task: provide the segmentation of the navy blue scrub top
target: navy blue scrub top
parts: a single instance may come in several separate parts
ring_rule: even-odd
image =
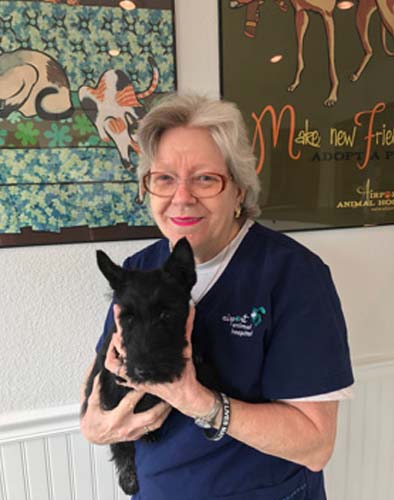
[[[328,268],[319,257],[284,234],[275,232],[255,223],[248,232],[220,278],[197,305],[193,334],[193,342],[218,371],[222,385],[229,396],[243,401],[255,403],[290,398],[305,397],[335,391],[351,385],[353,381],[345,323],[339,299]],[[322,472],[315,473],[298,464],[260,452],[228,436],[217,442],[209,442],[192,420],[173,409],[160,431],[160,439],[157,443],[136,442],[136,463],[140,489],[134,500],[209,500],[214,499],[241,500],[326,500]],[[169,255],[168,240],[161,240],[124,261],[124,267],[148,270],[160,267]],[[113,325],[112,307],[110,308],[97,350]]]

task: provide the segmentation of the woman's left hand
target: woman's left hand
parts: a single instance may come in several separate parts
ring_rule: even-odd
[[[192,417],[205,415],[210,411],[213,406],[215,397],[211,391],[200,384],[196,377],[196,372],[192,358],[192,344],[191,339],[195,313],[195,309],[192,305],[187,319],[185,330],[185,337],[187,344],[183,353],[186,363],[180,378],[170,383],[152,384],[148,383],[138,384],[127,376],[126,371],[122,358],[125,354],[121,339],[122,335],[119,319],[120,309],[119,305],[114,305],[114,315],[117,331],[113,334],[113,338],[109,347],[105,364],[108,369],[126,381],[123,385],[137,389],[157,396],[184,414]],[[117,351],[118,355],[113,354]]]

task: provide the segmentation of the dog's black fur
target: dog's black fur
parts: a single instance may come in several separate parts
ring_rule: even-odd
[[[186,346],[185,333],[185,326],[189,311],[190,292],[196,280],[193,252],[186,238],[182,238],[175,246],[173,251],[162,268],[150,271],[126,270],[118,266],[102,251],[97,252],[98,265],[114,291],[114,301],[121,306],[120,322],[122,329],[123,344],[126,352],[126,373],[136,383],[157,383],[170,382],[180,377],[186,362],[183,356],[183,351]],[[109,410],[115,408],[123,397],[131,389],[118,384],[119,378],[104,367],[107,351],[113,332],[107,338],[97,356],[96,361],[88,378],[81,415],[86,412],[89,397],[91,393],[95,376],[100,373],[101,390],[100,394],[102,408]],[[119,476],[119,483],[125,494],[135,494],[138,490],[138,482],[135,471],[133,442],[123,442],[110,445]],[[198,379],[206,385],[212,386],[214,376],[193,353]],[[155,396],[147,394],[137,403],[134,413],[142,412],[152,407],[161,400]],[[158,431],[147,434],[144,439],[151,441],[157,440]]]

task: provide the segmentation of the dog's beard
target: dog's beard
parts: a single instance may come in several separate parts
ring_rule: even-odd
[[[176,310],[164,316],[157,309],[154,304],[149,308],[144,309],[144,315],[140,309],[139,314],[134,314],[133,321],[128,321],[127,314],[123,314],[121,319],[123,344],[126,352],[125,366],[128,377],[136,383],[160,383],[171,382],[180,377],[185,365],[183,351],[187,344],[185,337],[185,326],[188,314],[188,295],[184,296],[181,302],[178,297],[171,295],[171,302],[179,304]],[[137,312],[139,303],[135,303],[130,309]]]
[[[172,338],[171,342],[166,342],[159,346],[151,347],[138,345],[134,342],[128,343],[126,346],[127,359],[126,357],[126,370],[128,377],[137,383],[162,383],[171,382],[180,377],[184,369],[186,362],[183,355],[183,351],[186,346],[186,342],[184,336],[177,338]]]
[[[140,365],[133,366],[132,371],[127,367],[127,374],[135,383],[166,383],[173,382],[180,377],[184,369],[186,362],[181,355],[174,356],[172,362],[168,357],[164,360],[158,359],[154,366],[144,365]]]

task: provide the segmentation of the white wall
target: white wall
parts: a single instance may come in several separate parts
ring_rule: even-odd
[[[84,370],[92,358],[94,346],[101,329],[108,301],[106,284],[95,266],[95,249],[102,248],[118,261],[148,244],[147,240],[137,241],[0,249],[0,365],[2,369],[2,380],[0,386],[0,413],[4,413],[77,403],[79,387]],[[382,227],[290,233],[293,237],[320,254],[330,266],[340,294],[347,319],[353,359],[359,363],[370,358],[394,357],[394,336],[388,322],[394,306],[393,296],[394,270],[393,262],[394,226]],[[178,86],[180,90],[197,90],[213,95],[219,95],[217,6],[214,0],[176,0]]]

